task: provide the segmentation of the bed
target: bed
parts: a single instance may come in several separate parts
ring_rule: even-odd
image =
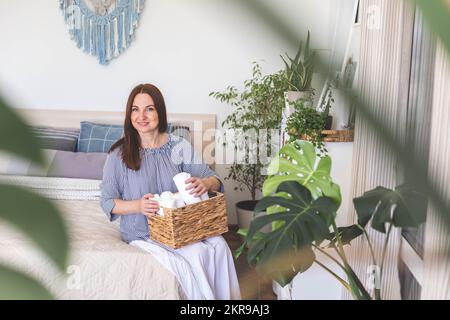
[[[150,254],[128,245],[121,241],[118,222],[110,223],[101,209],[99,203],[101,180],[60,177],[41,177],[25,175],[0,175],[0,182],[23,186],[53,200],[60,210],[69,232],[70,250],[69,266],[65,275],[58,272],[55,266],[20,233],[12,227],[0,223],[0,261],[26,273],[41,281],[58,299],[185,299],[184,295],[174,275],[163,267]],[[54,110],[37,110],[18,109],[19,113],[32,125],[71,128],[78,128],[80,121],[89,121],[116,124],[123,124],[123,113],[117,112],[66,111]],[[184,114],[168,114],[168,121],[190,127],[193,146],[198,152],[202,152],[207,148],[213,149],[216,120],[214,115]],[[203,160],[212,164],[214,156],[210,153]]]

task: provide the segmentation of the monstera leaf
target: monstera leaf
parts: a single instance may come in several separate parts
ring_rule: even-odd
[[[426,218],[427,201],[425,196],[421,193],[412,189],[410,185],[402,185],[397,187],[393,190],[380,187],[367,192],[361,197],[353,199],[354,204],[358,217],[358,224],[365,227],[372,218],[371,227],[383,233],[386,233],[385,226],[386,223],[391,223],[396,227],[405,228],[407,227],[416,228],[421,224],[425,222]]]
[[[264,183],[263,188],[263,195],[268,196],[273,194],[281,183],[288,181],[295,181],[306,187],[311,193],[314,199],[325,196],[334,200],[339,206],[341,202],[341,195],[339,186],[333,183],[330,175],[331,167],[331,158],[327,156],[320,158],[318,162],[316,152],[312,143],[304,141],[298,141],[293,144],[288,144],[281,149],[278,156],[273,159],[268,168],[268,174],[271,175]]]
[[[286,210],[281,213],[272,214],[259,217],[252,221],[246,239],[246,243],[254,243],[248,253],[248,263],[256,266],[257,270],[266,274],[283,286],[290,282],[297,273],[306,271],[314,261],[315,257],[311,247],[313,243],[320,244],[329,236],[329,228],[335,217],[338,206],[332,199],[324,197],[314,199],[308,189],[297,182],[289,181],[281,184],[276,192],[289,193],[289,199],[282,197],[266,197],[260,200],[255,208],[255,212],[260,212],[270,207],[282,207]],[[284,222],[279,228],[263,235],[262,239],[255,242],[254,237],[265,225],[275,222]]]

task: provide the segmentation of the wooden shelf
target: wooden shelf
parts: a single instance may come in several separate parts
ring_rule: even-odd
[[[354,140],[354,130],[323,130],[322,132],[323,142],[353,142]],[[303,135],[299,138],[302,140],[307,140],[307,141],[311,140],[311,138],[305,135]]]

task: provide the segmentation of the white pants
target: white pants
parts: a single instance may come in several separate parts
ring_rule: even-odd
[[[184,292],[186,299],[193,300],[237,300],[241,299],[239,285],[234,264],[233,257],[229,248],[222,236],[217,236],[177,249],[173,249],[150,240],[146,241],[132,241],[130,245],[140,248],[152,254],[163,266],[174,274],[179,282]]]

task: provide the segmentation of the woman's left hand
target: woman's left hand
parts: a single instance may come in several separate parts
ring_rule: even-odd
[[[186,184],[190,184],[186,187],[186,190],[191,190],[190,193],[196,197],[199,197],[208,191],[208,187],[204,180],[196,177],[191,177],[185,181]]]

